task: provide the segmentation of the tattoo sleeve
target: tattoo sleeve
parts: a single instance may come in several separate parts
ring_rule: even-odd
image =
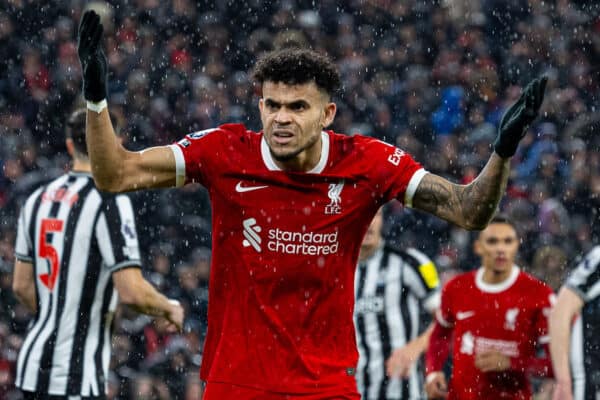
[[[461,185],[450,182],[443,178],[434,174],[428,174],[424,176],[415,193],[413,200],[414,207],[432,214],[467,229],[483,229],[495,213],[498,204],[505,191],[509,173],[509,159],[503,159],[494,153],[484,168],[475,180],[467,185]]]

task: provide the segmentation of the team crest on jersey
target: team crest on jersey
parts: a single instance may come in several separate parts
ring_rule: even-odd
[[[507,310],[505,317],[505,321],[504,328],[508,330],[514,331],[516,327],[516,320],[519,313],[519,309],[517,308],[511,308]]]
[[[340,214],[341,212],[341,193],[343,189],[344,185],[344,180],[339,181],[341,182],[329,184],[328,197],[330,198],[330,202],[325,208],[325,214],[329,215]]]
[[[214,131],[216,129],[212,128],[210,129],[208,129],[194,132],[187,135],[188,138],[195,140],[199,139],[205,136],[209,133]]]
[[[467,330],[463,335],[461,339],[461,343],[460,350],[461,353],[471,355],[474,353],[475,345],[475,338],[471,332]]]

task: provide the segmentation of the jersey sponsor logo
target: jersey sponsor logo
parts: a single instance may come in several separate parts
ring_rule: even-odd
[[[194,132],[187,135],[188,138],[195,140],[199,139],[216,130],[215,128],[210,128],[212,129],[208,129]]]
[[[278,228],[268,229],[267,235],[266,250],[273,252],[287,254],[310,255],[328,255],[337,253],[339,248],[338,235],[338,230],[326,233],[287,231],[281,230]],[[263,249],[261,233],[263,228],[258,225],[256,219],[249,218],[243,221],[243,233],[244,239],[242,243],[244,247],[251,247],[256,251],[260,253]]]
[[[518,342],[514,341],[495,339],[483,337],[475,337],[475,353],[480,354],[484,352],[493,351],[497,351],[506,356],[511,357],[519,357],[520,354],[518,346]]]
[[[437,271],[432,261],[428,262],[419,266],[419,270],[428,288],[431,289],[437,287],[439,284],[439,280],[438,276]]]
[[[519,313],[519,309],[517,308],[511,308],[506,311],[505,318],[504,328],[508,330],[514,331],[516,327],[516,320]]]
[[[389,156],[387,160],[389,162],[395,166],[398,166],[400,162],[402,157],[406,154],[405,153],[404,151],[396,147],[394,153]]]
[[[242,181],[239,181],[236,186],[235,188],[236,192],[241,193],[248,192],[256,190],[263,189],[268,187],[267,185],[259,186],[242,186]]]
[[[329,184],[328,198],[330,198],[330,202],[325,208],[325,214],[328,215],[341,214],[341,193],[343,189],[344,185],[344,180],[339,181],[341,182]]]
[[[269,230],[268,235],[269,241],[266,246],[270,251],[287,254],[316,255],[327,255],[337,253],[339,245],[338,238],[338,230],[327,233],[304,232],[288,231],[284,231],[277,228]]]
[[[262,228],[256,224],[256,220],[253,218],[249,218],[243,221],[243,234],[245,238],[243,241],[243,246],[248,247],[252,246],[259,254],[262,250],[261,245],[262,240],[259,234],[261,232]]]
[[[357,299],[355,305],[355,314],[360,315],[372,313],[384,313],[384,300],[383,296],[368,296]]]
[[[456,319],[459,320],[464,320],[469,318],[475,315],[475,312],[473,311],[465,311],[461,312],[457,312],[456,315]]]
[[[520,354],[518,346],[518,342],[505,340],[482,337],[473,335],[469,330],[462,335],[460,343],[460,353],[469,355],[485,353],[491,351],[497,351],[506,356],[511,357],[519,357]]]

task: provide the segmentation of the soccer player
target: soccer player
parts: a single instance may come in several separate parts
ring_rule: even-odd
[[[442,398],[466,400],[473,399],[531,399],[532,395],[528,375],[551,376],[551,364],[548,350],[547,320],[554,297],[552,288],[521,270],[514,263],[520,243],[514,224],[501,215],[493,218],[489,225],[481,232],[474,244],[475,253],[481,257],[482,266],[477,270],[459,275],[448,282],[443,288],[440,308],[426,354],[426,390],[428,397],[433,399]],[[451,348],[453,360],[452,375],[448,388],[442,368]]]
[[[25,399],[105,399],[105,383],[108,377],[113,316],[119,300],[140,312],[165,318],[180,330],[183,322],[183,309],[176,300],[170,300],[158,292],[142,276],[134,213],[128,196],[101,193],[95,186],[91,175],[85,140],[86,109],[80,109],[71,115],[68,122],[66,147],[74,162],[71,171],[35,191],[23,205],[18,222],[13,288],[16,297],[34,313],[34,319],[18,355],[16,386],[24,392]]]
[[[209,286],[208,330],[200,375],[207,382],[204,399],[255,398],[358,399],[354,374],[357,358],[353,318],[355,268],[363,235],[380,205],[396,197],[407,206],[424,210],[468,229],[480,229],[487,225],[505,189],[510,161],[528,125],[535,119],[543,99],[546,79],[535,79],[507,112],[500,127],[494,153],[480,175],[468,186],[454,184],[426,171],[400,148],[366,137],[341,135],[325,130],[333,121],[337,108],[331,97],[340,84],[339,72],[328,58],[307,49],[285,49],[268,54],[255,65],[254,78],[261,86],[262,96],[258,103],[263,130],[257,134],[240,124],[230,124],[189,134],[175,144],[129,153],[115,138],[107,111],[107,62],[100,45],[103,31],[99,16],[90,10],[83,15],[79,31],[78,52],[82,66],[84,96],[88,102],[87,137],[94,178],[101,189],[116,192],[150,188],[178,186],[197,181],[207,188],[211,199],[213,254]]]
[[[579,262],[566,281],[565,285],[561,288],[550,318],[550,347],[556,383],[553,400],[594,400],[600,397],[600,379],[598,375],[600,368],[600,315],[598,311],[600,307],[600,245],[597,245]]]
[[[359,359],[356,376],[359,391],[365,400],[417,399],[422,397],[423,384],[422,379],[423,371],[418,370],[416,363],[426,347],[431,329],[422,332],[421,326],[422,308],[432,314],[439,306],[439,279],[434,263],[423,253],[413,248],[402,250],[392,247],[385,243],[382,234],[383,216],[381,208],[372,220],[360,248],[358,268],[355,281],[356,301],[354,314],[359,354]],[[386,376],[386,363],[389,376]]]

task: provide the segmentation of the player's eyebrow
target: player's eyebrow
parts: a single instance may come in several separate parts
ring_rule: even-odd
[[[269,98],[265,99],[265,105],[266,105],[270,107],[278,107],[285,106],[288,108],[295,109],[301,107],[308,108],[309,104],[306,100],[302,99],[296,100],[289,102],[278,102],[272,99]]]
[[[517,237],[513,236],[497,237],[499,236],[492,236],[485,238],[485,241],[491,243],[495,243],[501,241],[505,242],[509,242],[516,241],[517,239]]]

